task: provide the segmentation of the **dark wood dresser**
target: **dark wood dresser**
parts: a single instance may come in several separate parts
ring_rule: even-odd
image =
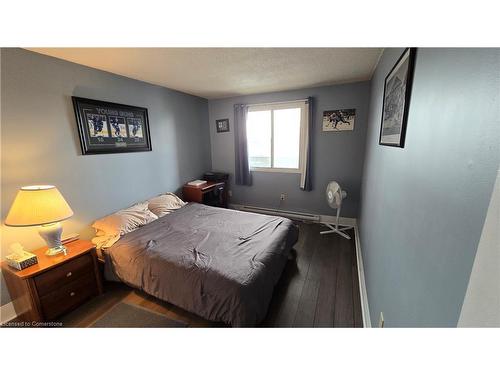
[[[63,314],[77,307],[90,298],[102,293],[102,282],[98,267],[96,252],[94,245],[90,241],[79,240],[65,244],[67,251],[67,255],[45,256],[46,247],[33,251],[37,256],[39,263],[19,271],[8,266],[6,262],[2,262],[2,270],[17,316],[17,321],[34,321],[38,322],[51,321]]]

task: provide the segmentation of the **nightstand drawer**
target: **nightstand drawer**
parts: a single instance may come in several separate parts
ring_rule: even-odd
[[[45,296],[40,299],[40,304],[45,320],[50,320],[76,307],[88,298],[97,294],[98,293],[97,284],[95,279],[95,275],[91,273],[80,278]]]
[[[75,259],[65,263],[55,268],[49,270],[34,278],[34,280],[39,296],[43,296],[58,290],[65,285],[85,275],[92,275],[94,278],[93,261],[91,254],[85,254]]]

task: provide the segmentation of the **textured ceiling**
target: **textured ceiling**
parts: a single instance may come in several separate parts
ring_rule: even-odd
[[[341,83],[369,80],[381,55],[382,49],[374,48],[31,48],[36,52],[143,81],[159,85],[209,99],[295,89]]]

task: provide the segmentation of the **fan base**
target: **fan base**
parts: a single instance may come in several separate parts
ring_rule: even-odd
[[[347,239],[351,239],[351,237],[347,234],[343,232],[345,231],[353,228],[353,226],[345,226],[341,225],[333,226],[334,225],[324,223],[324,225],[331,229],[326,231],[321,231],[320,234],[327,234],[336,233]]]

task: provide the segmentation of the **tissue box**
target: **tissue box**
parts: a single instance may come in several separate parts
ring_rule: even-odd
[[[7,264],[12,267],[18,270],[21,270],[38,263],[37,257],[35,254],[25,251],[21,251],[20,253],[16,253],[6,256]]]

